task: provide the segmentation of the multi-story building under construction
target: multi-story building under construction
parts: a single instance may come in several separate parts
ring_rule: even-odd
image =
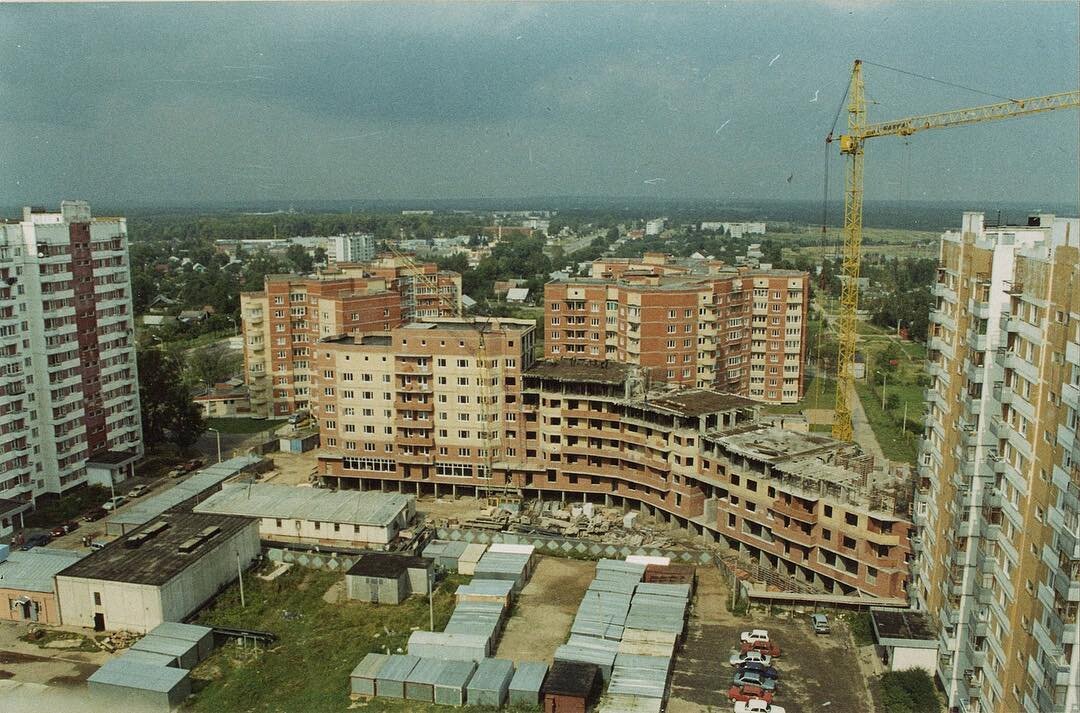
[[[929,341],[928,413],[920,457],[916,496],[917,558],[912,593],[916,605],[937,619],[940,635],[937,674],[953,710],[987,712],[1072,712],[1080,705],[1080,621],[1080,443],[1077,439],[1080,369],[1080,220],[1036,214],[1021,226],[987,226],[982,213],[964,213],[961,231],[943,234]]]
[[[310,408],[313,373],[312,349],[315,342],[326,337],[377,330],[387,331],[405,322],[424,316],[452,316],[461,310],[460,274],[440,270],[433,264],[414,264],[396,257],[384,257],[368,263],[340,264],[334,269],[314,276],[272,275],[266,277],[263,291],[240,294],[244,337],[245,381],[249,389],[252,413],[257,417],[280,417]]]
[[[545,286],[545,358],[620,362],[641,367],[648,381],[691,387],[709,387],[767,402],[796,403],[804,393],[809,283],[807,272],[732,268],[718,261],[686,259],[681,261],[661,254],[647,254],[640,260],[601,259],[594,262],[591,278],[571,278],[551,282]]]
[[[403,326],[387,334],[365,334],[318,342],[318,413],[323,450],[319,458],[319,475],[329,487],[398,490],[413,493],[480,495],[505,488],[527,498],[577,500],[645,510],[713,541],[722,539],[752,561],[811,589],[839,594],[863,593],[898,602],[905,601],[910,548],[904,494],[856,448],[821,435],[784,430],[756,418],[756,401],[706,388],[650,390],[639,367],[608,362],[564,360],[531,364],[532,322],[494,319],[484,330],[485,367],[479,366],[478,332],[473,322],[437,320]]]

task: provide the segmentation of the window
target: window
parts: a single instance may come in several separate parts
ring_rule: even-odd
[[[101,596],[100,592],[93,592],[93,600],[95,606],[101,606]]]

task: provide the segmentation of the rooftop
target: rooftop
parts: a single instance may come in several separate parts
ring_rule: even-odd
[[[117,524],[132,528],[146,523],[165,512],[216,487],[226,480],[261,461],[261,457],[248,455],[234,458],[206,467],[174,486],[158,494],[137,501],[128,506],[124,510],[109,517],[106,523]]]
[[[114,465],[125,464],[138,458],[138,454],[134,451],[118,451],[111,450],[107,451],[100,451],[90,456],[87,461],[88,464],[97,464]]]
[[[596,664],[555,660],[540,690],[545,694],[553,694],[589,697],[598,686],[598,681],[601,675],[599,668]]]
[[[757,405],[755,401],[735,395],[702,388],[700,389],[691,389],[659,395],[651,395],[646,402],[650,407],[667,409],[684,416],[696,416],[741,408],[753,407]]]
[[[263,483],[226,483],[219,492],[213,494],[194,508],[196,512],[255,517],[269,517],[382,527],[392,524],[412,502],[412,496],[394,493],[381,493],[373,491],[337,491],[319,488]]]
[[[88,678],[88,683],[104,684],[162,692],[169,692],[189,676],[189,671],[169,666],[154,665],[132,660],[125,660],[121,657],[107,662]]]
[[[70,550],[36,547],[28,551],[15,550],[10,552],[7,560],[0,562],[0,589],[19,590],[41,592],[54,592],[54,575],[84,557],[82,553]]]
[[[198,561],[205,554],[237,534],[253,523],[252,518],[195,513],[173,513],[162,514],[151,522],[128,533],[59,572],[59,576],[158,586],[164,584]],[[203,538],[185,553],[179,547],[198,537],[204,532],[215,528],[216,532]]]
[[[892,639],[925,640],[937,640],[937,635],[925,613],[911,611],[870,609],[875,629],[879,638]]]
[[[736,433],[718,434],[715,440],[731,451],[759,461],[774,463],[794,460],[802,456],[840,449],[844,444],[827,436],[811,433],[802,433],[769,426],[741,430]]]
[[[428,570],[431,566],[431,562],[423,557],[384,553],[366,553],[360,557],[354,565],[347,571],[348,575],[385,578],[398,577],[408,569],[417,568]]]
[[[580,381],[615,385],[625,383],[628,374],[632,371],[632,367],[615,362],[567,359],[563,359],[555,361],[548,361],[538,362],[529,369],[526,375],[565,381]]]

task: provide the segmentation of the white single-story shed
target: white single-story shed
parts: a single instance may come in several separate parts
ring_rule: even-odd
[[[871,608],[871,616],[874,634],[878,645],[884,648],[887,659],[887,663],[889,671],[898,671],[916,668],[924,668],[932,677],[935,673],[938,653],[938,639],[925,613],[908,610],[896,610]]]
[[[195,507],[196,512],[259,518],[259,534],[263,540],[286,544],[318,544],[332,546],[383,546],[393,541],[415,517],[415,498],[409,495],[368,491],[338,491],[319,488],[261,483],[247,484],[228,484]]]
[[[58,573],[56,583],[63,625],[91,628],[100,631],[126,630],[145,633],[166,621],[178,622],[200,607],[226,585],[236,579],[240,570],[247,567],[260,551],[257,520],[249,518],[178,512],[162,515],[123,536]]]

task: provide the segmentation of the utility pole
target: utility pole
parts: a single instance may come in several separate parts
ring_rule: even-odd
[[[432,588],[432,573],[428,572],[427,575],[427,584],[429,604],[429,631],[434,632],[434,614]]]
[[[242,608],[246,608],[243,581],[243,575],[239,550],[236,554],[240,594],[241,604]]]

